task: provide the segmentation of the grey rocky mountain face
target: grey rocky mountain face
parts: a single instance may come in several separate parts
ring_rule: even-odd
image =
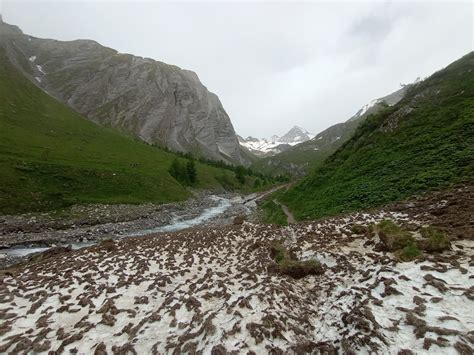
[[[314,137],[315,136],[303,128],[296,126],[294,126],[291,130],[286,133],[286,134],[279,138],[279,141],[289,144],[300,143],[307,141]]]
[[[177,151],[190,152],[210,158],[236,164],[249,164],[242,154],[233,126],[218,97],[207,90],[194,72],[150,59],[121,53],[89,40],[80,40],[65,42],[48,39],[41,39],[26,35],[17,27],[0,22],[0,45],[7,53],[11,61],[22,70],[25,75],[48,93],[69,106],[88,119],[105,126],[109,126],[141,139],[146,142],[165,146]]]

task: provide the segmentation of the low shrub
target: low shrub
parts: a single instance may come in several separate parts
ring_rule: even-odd
[[[449,238],[444,231],[434,227],[425,227],[420,229],[420,233],[423,239],[419,241],[419,247],[423,250],[430,252],[441,252],[450,248],[451,244]]]
[[[321,275],[324,271],[320,263],[316,260],[312,259],[312,260],[301,261],[293,260],[288,260],[284,262],[279,265],[279,273],[289,276],[296,279],[299,279],[309,275]]]
[[[288,224],[287,221],[287,217],[283,211],[280,205],[276,204],[274,201],[269,199],[264,201],[263,203],[259,204],[259,207],[261,215],[261,219],[263,223],[280,225],[284,226]]]
[[[314,259],[302,261],[297,260],[281,243],[277,242],[272,245],[270,250],[271,256],[276,262],[270,266],[268,271],[289,276],[296,279],[299,279],[309,275],[318,275],[323,274],[324,270],[319,262]]]
[[[270,250],[271,256],[275,261],[278,264],[282,263],[285,260],[291,259],[291,258],[286,248],[279,242],[274,242],[271,246]]]
[[[377,224],[374,229],[374,232],[377,233],[384,247],[384,250],[393,252],[415,243],[415,241],[411,233],[402,229],[402,228],[390,220],[384,220]]]
[[[411,261],[421,256],[422,252],[418,249],[417,245],[413,243],[407,245],[397,252],[397,255],[401,261]]]
[[[366,233],[369,229],[369,228],[360,224],[353,224],[351,228],[351,232],[354,234],[358,235],[362,235]]]

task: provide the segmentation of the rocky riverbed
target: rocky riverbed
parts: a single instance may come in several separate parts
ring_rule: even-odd
[[[249,218],[255,207],[255,202],[264,194],[254,194],[247,196],[231,193],[216,195],[210,192],[204,192],[198,194],[193,198],[183,202],[158,205],[151,204],[137,205],[95,205],[75,206],[61,211],[39,214],[28,214],[13,216],[0,216],[0,267],[4,267],[20,260],[28,254],[44,251],[51,247],[70,246],[75,249],[91,245],[102,240],[142,235],[164,231],[174,231],[204,224],[210,226],[214,225],[218,226],[232,224],[235,217]]]

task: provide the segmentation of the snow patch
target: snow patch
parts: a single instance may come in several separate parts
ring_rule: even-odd
[[[262,153],[266,155],[274,155],[284,150],[277,148],[280,146],[294,146],[314,138],[315,135],[300,127],[294,126],[291,130],[281,137],[274,135],[269,138],[255,138],[250,136],[245,139],[239,139],[240,145],[245,147],[251,151],[258,152]]]
[[[40,73],[42,74],[46,74],[43,69],[42,66],[38,65],[36,66]]]

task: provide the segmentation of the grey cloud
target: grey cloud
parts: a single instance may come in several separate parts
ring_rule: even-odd
[[[390,32],[394,24],[393,18],[385,15],[380,16],[375,14],[372,14],[366,17],[365,17],[360,20],[355,22],[350,30],[351,34],[357,37],[361,37],[363,41],[377,42],[383,40]]]

